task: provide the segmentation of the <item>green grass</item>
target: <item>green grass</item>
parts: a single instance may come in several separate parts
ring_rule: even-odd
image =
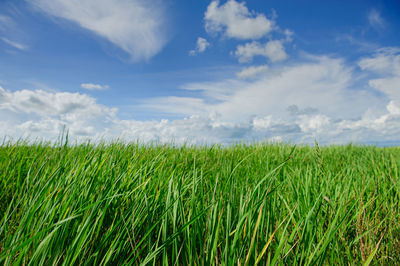
[[[20,142],[16,144],[5,143],[0,148],[0,263],[7,265],[59,265],[63,264],[96,265],[148,264],[155,265],[255,265],[367,265],[400,265],[400,149],[363,146],[296,147],[284,144],[263,144],[222,146],[178,147],[170,145],[108,144],[57,145]]]

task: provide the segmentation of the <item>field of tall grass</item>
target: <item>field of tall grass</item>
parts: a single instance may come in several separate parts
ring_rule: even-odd
[[[261,144],[223,146],[189,146],[125,144],[121,143],[64,145],[20,142],[3,144],[0,148],[0,263],[6,265],[71,265],[220,265],[375,265],[400,265],[400,147],[382,148],[371,146],[296,146],[285,144]]]

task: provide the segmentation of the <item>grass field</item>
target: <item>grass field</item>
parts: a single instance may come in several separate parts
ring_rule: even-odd
[[[63,264],[104,265],[140,264],[169,265],[211,265],[215,264],[234,265],[274,264],[291,265],[400,265],[400,148],[381,148],[370,146],[344,146],[314,147],[273,144],[234,145],[229,147],[213,146],[188,146],[123,144],[119,143],[110,144],[54,145],[40,143],[31,143],[3,144],[0,149],[0,264],[32,265],[56,265]]]

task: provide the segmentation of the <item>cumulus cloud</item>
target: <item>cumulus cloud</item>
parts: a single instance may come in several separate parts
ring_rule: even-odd
[[[196,55],[196,54],[204,52],[210,45],[210,44],[205,38],[199,37],[198,37],[196,45],[196,48],[193,50],[189,51],[189,55]]]
[[[245,2],[238,2],[234,0],[229,0],[221,5],[219,0],[214,0],[209,5],[204,16],[205,24],[205,28],[207,32],[214,35],[220,33],[223,37],[241,40],[253,40],[243,45],[238,45],[235,51],[230,53],[238,57],[239,63],[251,62],[255,56],[262,56],[267,58],[272,62],[283,61],[288,57],[283,44],[286,42],[291,42],[294,34],[294,32],[288,29],[282,31],[275,23],[276,14],[274,10],[272,16],[269,20],[265,15],[248,9]],[[274,31],[281,35],[282,40],[272,40],[270,34]],[[269,35],[269,41],[264,43],[255,41]],[[194,50],[189,53],[194,54],[197,52]]]
[[[204,15],[206,31],[210,33],[222,33],[227,37],[245,40],[246,39],[259,39],[265,36],[273,30],[274,30],[274,21],[266,17],[265,15],[257,13],[253,11],[249,11],[244,2],[239,3],[234,0],[229,0],[224,4],[220,5],[220,1],[215,0],[210,3]]]
[[[268,42],[264,44],[260,44],[259,42],[254,41],[250,43],[246,43],[245,45],[238,45],[236,50],[234,54],[238,59],[240,63],[251,62],[255,56],[262,56],[268,58],[272,62],[282,61],[286,59],[287,55],[283,46],[282,41],[278,40],[274,40]]]
[[[168,143],[172,141],[176,143],[192,143],[196,144],[209,143],[223,143],[227,144],[240,141],[290,141],[294,143],[307,143],[312,144],[316,140],[323,144],[356,142],[374,144],[399,143],[398,135],[400,131],[400,114],[387,112],[380,116],[374,116],[367,113],[358,119],[335,119],[326,115],[318,114],[296,115],[289,119],[272,115],[255,117],[238,122],[224,122],[215,117],[199,116],[190,116],[184,119],[173,120],[149,121],[121,120],[111,129],[120,134],[120,139],[127,140],[139,139],[146,142],[153,141]],[[113,134],[111,130],[108,133]]]
[[[243,68],[240,72],[236,73],[236,76],[240,79],[245,79],[254,78],[267,71],[268,71],[269,67],[266,65],[263,65],[259,66],[252,66],[245,68]]]
[[[88,90],[105,90],[109,88],[109,86],[108,85],[104,85],[89,83],[83,83],[82,82],[81,87]]]
[[[165,25],[165,17],[160,3],[155,0],[150,1],[132,0],[116,0],[114,1],[102,0],[32,0],[31,3],[38,8],[49,15],[71,21],[88,30],[106,39],[128,53],[134,61],[147,60],[160,52],[167,40]]]
[[[112,111],[97,104],[95,99],[90,97],[87,95],[78,93],[60,92],[53,93],[40,90],[21,90],[13,92],[0,88],[0,100],[1,98],[0,108],[17,112],[23,112],[47,117],[60,116],[67,119],[73,115],[92,116],[96,116],[104,112],[114,113]]]
[[[72,134],[78,137],[82,135],[95,136],[90,133],[97,133],[101,132],[101,128],[114,119],[117,109],[106,107],[97,103],[95,99],[85,94],[64,92],[49,92],[41,90],[24,90],[10,91],[0,87],[0,120],[7,125],[0,129],[1,135],[9,135],[17,137],[29,136],[33,136],[49,138],[58,136],[63,126],[67,126]]]

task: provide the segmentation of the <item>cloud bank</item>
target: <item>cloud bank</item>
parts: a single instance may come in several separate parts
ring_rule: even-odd
[[[187,97],[171,96],[162,98],[148,99],[142,105],[154,111],[175,113],[186,117],[182,119],[141,121],[133,119],[120,119],[116,108],[107,107],[97,103],[96,99],[85,94],[64,92],[48,92],[41,90],[23,90],[11,91],[0,87],[0,135],[5,136],[56,139],[64,125],[70,130],[71,137],[77,140],[93,139],[117,139],[129,141],[133,140],[184,143],[230,143],[240,141],[279,140],[300,143],[312,143],[316,140],[323,144],[355,142],[359,143],[400,144],[400,89],[397,80],[400,76],[400,53],[398,48],[380,49],[370,56],[361,58],[356,65],[350,65],[340,58],[307,55],[302,61],[292,65],[271,68],[256,66],[247,68],[249,78],[235,78],[212,82],[190,83],[182,88],[199,96]],[[359,77],[363,77],[361,86]]]

